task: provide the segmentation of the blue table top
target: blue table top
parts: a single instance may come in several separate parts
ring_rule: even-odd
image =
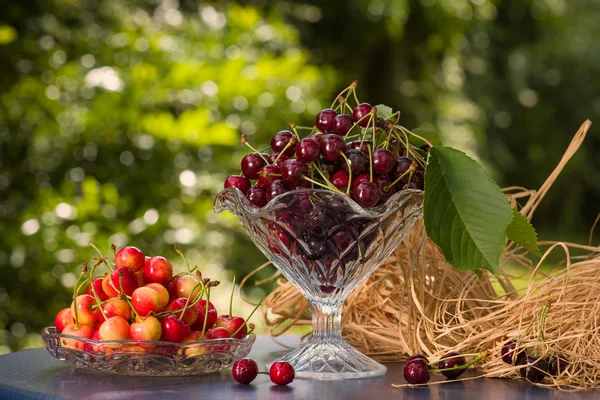
[[[249,386],[237,384],[227,371],[204,376],[186,377],[135,377],[97,374],[76,370],[59,362],[50,355],[44,347],[0,356],[0,399],[65,399],[77,398],[110,400],[115,399],[225,399],[229,400],[264,399],[282,400],[303,399],[350,399],[373,400],[396,399],[511,399],[600,399],[600,391],[567,393],[556,390],[536,387],[524,380],[492,379],[479,379],[413,388],[393,388],[390,383],[404,383],[402,376],[402,364],[396,363],[389,364],[386,376],[378,378],[338,381],[316,381],[297,378],[290,386],[282,387],[272,384],[267,375],[261,375]],[[287,351],[265,336],[259,336],[250,355],[261,366]],[[298,337],[290,336],[281,338],[282,342],[293,346],[299,343]],[[443,376],[436,373],[433,382],[443,380]]]

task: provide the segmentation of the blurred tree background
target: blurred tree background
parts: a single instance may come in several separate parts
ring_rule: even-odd
[[[0,296],[0,353],[40,345],[39,329],[52,323],[55,313],[68,305],[79,264],[93,254],[87,243],[91,240],[107,251],[110,243],[135,245],[151,255],[163,254],[181,269],[171,245],[179,242],[192,263],[198,264],[205,274],[225,282],[249,272],[265,259],[245,237],[234,217],[212,213],[212,201],[227,174],[235,173],[245,148],[238,142],[242,132],[259,148],[266,147],[271,136],[290,122],[311,124],[315,114],[329,104],[335,93],[355,79],[359,81],[359,97],[374,104],[384,103],[402,111],[403,125],[435,129],[445,143],[463,149],[483,161],[501,185],[539,186],[557,163],[581,121],[600,117],[600,49],[599,2],[592,0],[374,0],[200,2],[196,0],[128,1],[110,0],[26,1],[4,4],[0,10]],[[600,209],[600,156],[600,138],[593,130],[581,150],[561,176],[533,219],[542,239],[583,241]],[[227,304],[228,284],[222,285],[216,308]],[[249,288],[247,295],[255,300],[264,295],[264,289]],[[247,313],[250,307],[239,303],[236,312]]]

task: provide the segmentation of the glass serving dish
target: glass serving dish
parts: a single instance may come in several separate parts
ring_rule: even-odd
[[[224,190],[217,196],[214,206],[215,212],[229,211],[237,216],[253,242],[295,287],[304,295],[311,305],[313,332],[309,339],[297,349],[287,354],[282,360],[290,363],[295,368],[297,376],[317,379],[332,380],[372,377],[384,375],[387,368],[352,348],[341,336],[341,311],[345,298],[378,267],[394,251],[422,214],[423,192],[418,190],[403,190],[393,195],[383,205],[370,209],[365,209],[345,195],[322,189],[299,189],[279,195],[261,209],[253,206],[238,189],[233,187]]]
[[[55,327],[47,327],[42,330],[42,337],[50,354],[61,362],[79,369],[95,372],[128,375],[155,376],[181,376],[206,374],[230,367],[238,360],[248,355],[256,338],[253,333],[240,340],[232,338],[188,343],[176,343],[160,341],[135,341],[131,340],[109,341],[96,341],[73,336],[60,334]]]

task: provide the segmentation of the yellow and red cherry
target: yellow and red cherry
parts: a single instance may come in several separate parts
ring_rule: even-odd
[[[156,317],[152,316],[143,317],[141,321],[137,321],[131,324],[129,328],[129,336],[134,340],[149,340],[156,341],[160,340],[162,333],[162,329],[160,321]]]
[[[113,287],[112,284],[111,274],[107,273],[104,277],[102,283],[102,289],[108,298],[116,298],[119,296],[119,292],[116,289],[116,287]]]
[[[124,318],[119,316],[114,316],[109,318],[100,325],[99,329],[99,333],[100,337],[103,341],[124,340],[129,340],[129,325],[128,321]]]
[[[75,323],[67,325],[60,334],[66,335],[75,336],[80,338],[91,339],[93,335],[95,330],[92,326],[88,325],[84,325],[80,324],[78,328]],[[73,339],[64,339],[63,346],[80,350],[84,350],[86,345],[85,342]]]
[[[207,331],[204,337],[205,340],[211,340],[229,338],[231,337],[229,332],[226,328],[222,327],[213,327]]]
[[[71,315],[78,317],[78,321],[80,324],[91,325],[95,324],[98,320],[100,312],[98,307],[92,307],[97,305],[95,298],[86,294],[82,294],[84,295],[79,295],[71,305]]]
[[[115,265],[118,267],[124,267],[129,269],[133,272],[137,272],[143,268],[145,264],[145,256],[143,252],[137,248],[133,246],[126,246],[118,251],[115,256]]]
[[[71,313],[71,308],[65,308],[57,313],[57,314],[54,321],[55,326],[58,331],[58,332],[62,332],[66,326],[67,326],[74,323],[74,321],[73,317]]]
[[[167,306],[170,300],[170,295],[166,287],[158,283],[149,283],[144,286],[157,292],[158,293],[161,300],[161,308],[163,308]]]
[[[138,314],[143,317],[146,316],[152,312],[156,313],[162,310],[163,308],[162,300],[158,292],[149,287],[140,287],[135,290],[132,295],[131,302],[133,307]]]
[[[232,316],[225,314],[221,314],[217,319],[216,326],[224,328],[228,331],[230,336],[238,339],[242,339],[246,335],[247,331],[244,318],[237,316]]]
[[[93,296],[92,287],[92,285],[96,293],[97,294],[100,301],[104,301],[108,299],[108,295],[105,294],[103,288],[102,290],[102,286],[103,278],[95,278],[92,280],[92,284],[87,286],[86,289],[86,294],[91,295]]]
[[[107,319],[115,316],[119,316],[126,320],[129,320],[131,316],[131,309],[125,300],[119,299],[113,299],[102,305],[102,309]],[[104,316],[100,313],[99,320],[104,322]]]
[[[187,302],[187,298],[177,298],[171,302],[171,303],[168,307],[168,311],[180,311],[174,314],[179,319],[183,313],[182,319],[191,327],[196,321],[198,316],[198,312],[195,306],[189,306],[183,311],[179,310],[184,310]]]
[[[174,278],[168,285],[168,290],[170,295],[170,299],[185,298],[190,297],[192,302],[200,293],[200,288],[198,285],[198,280],[194,277],[190,275],[183,275]]]
[[[208,315],[209,316],[205,317],[206,309],[206,300],[203,299],[197,302],[195,306],[198,315],[196,321],[191,326],[191,328],[197,331],[202,331],[204,325],[204,321],[206,317],[206,325],[205,329],[207,330],[211,328],[215,325],[218,316],[217,311],[215,307],[212,303],[208,302]]]
[[[150,258],[146,263],[144,267],[144,279],[146,283],[158,283],[166,287],[171,280],[173,273],[173,268],[170,262],[165,258],[161,256],[156,256]]]
[[[117,297],[121,291],[120,287],[122,282],[123,289],[126,295],[130,296],[138,286],[137,279],[134,273],[130,269],[123,267],[118,267],[110,274],[105,277],[102,283],[102,288],[109,298]]]

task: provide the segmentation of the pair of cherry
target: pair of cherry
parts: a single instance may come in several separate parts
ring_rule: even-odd
[[[240,359],[232,366],[232,375],[236,381],[242,384],[250,384],[257,376],[259,372],[257,363],[253,360],[248,358]],[[286,385],[292,382],[295,376],[295,370],[289,363],[281,361],[280,362],[276,362],[271,365],[268,375],[273,383],[280,385]]]

